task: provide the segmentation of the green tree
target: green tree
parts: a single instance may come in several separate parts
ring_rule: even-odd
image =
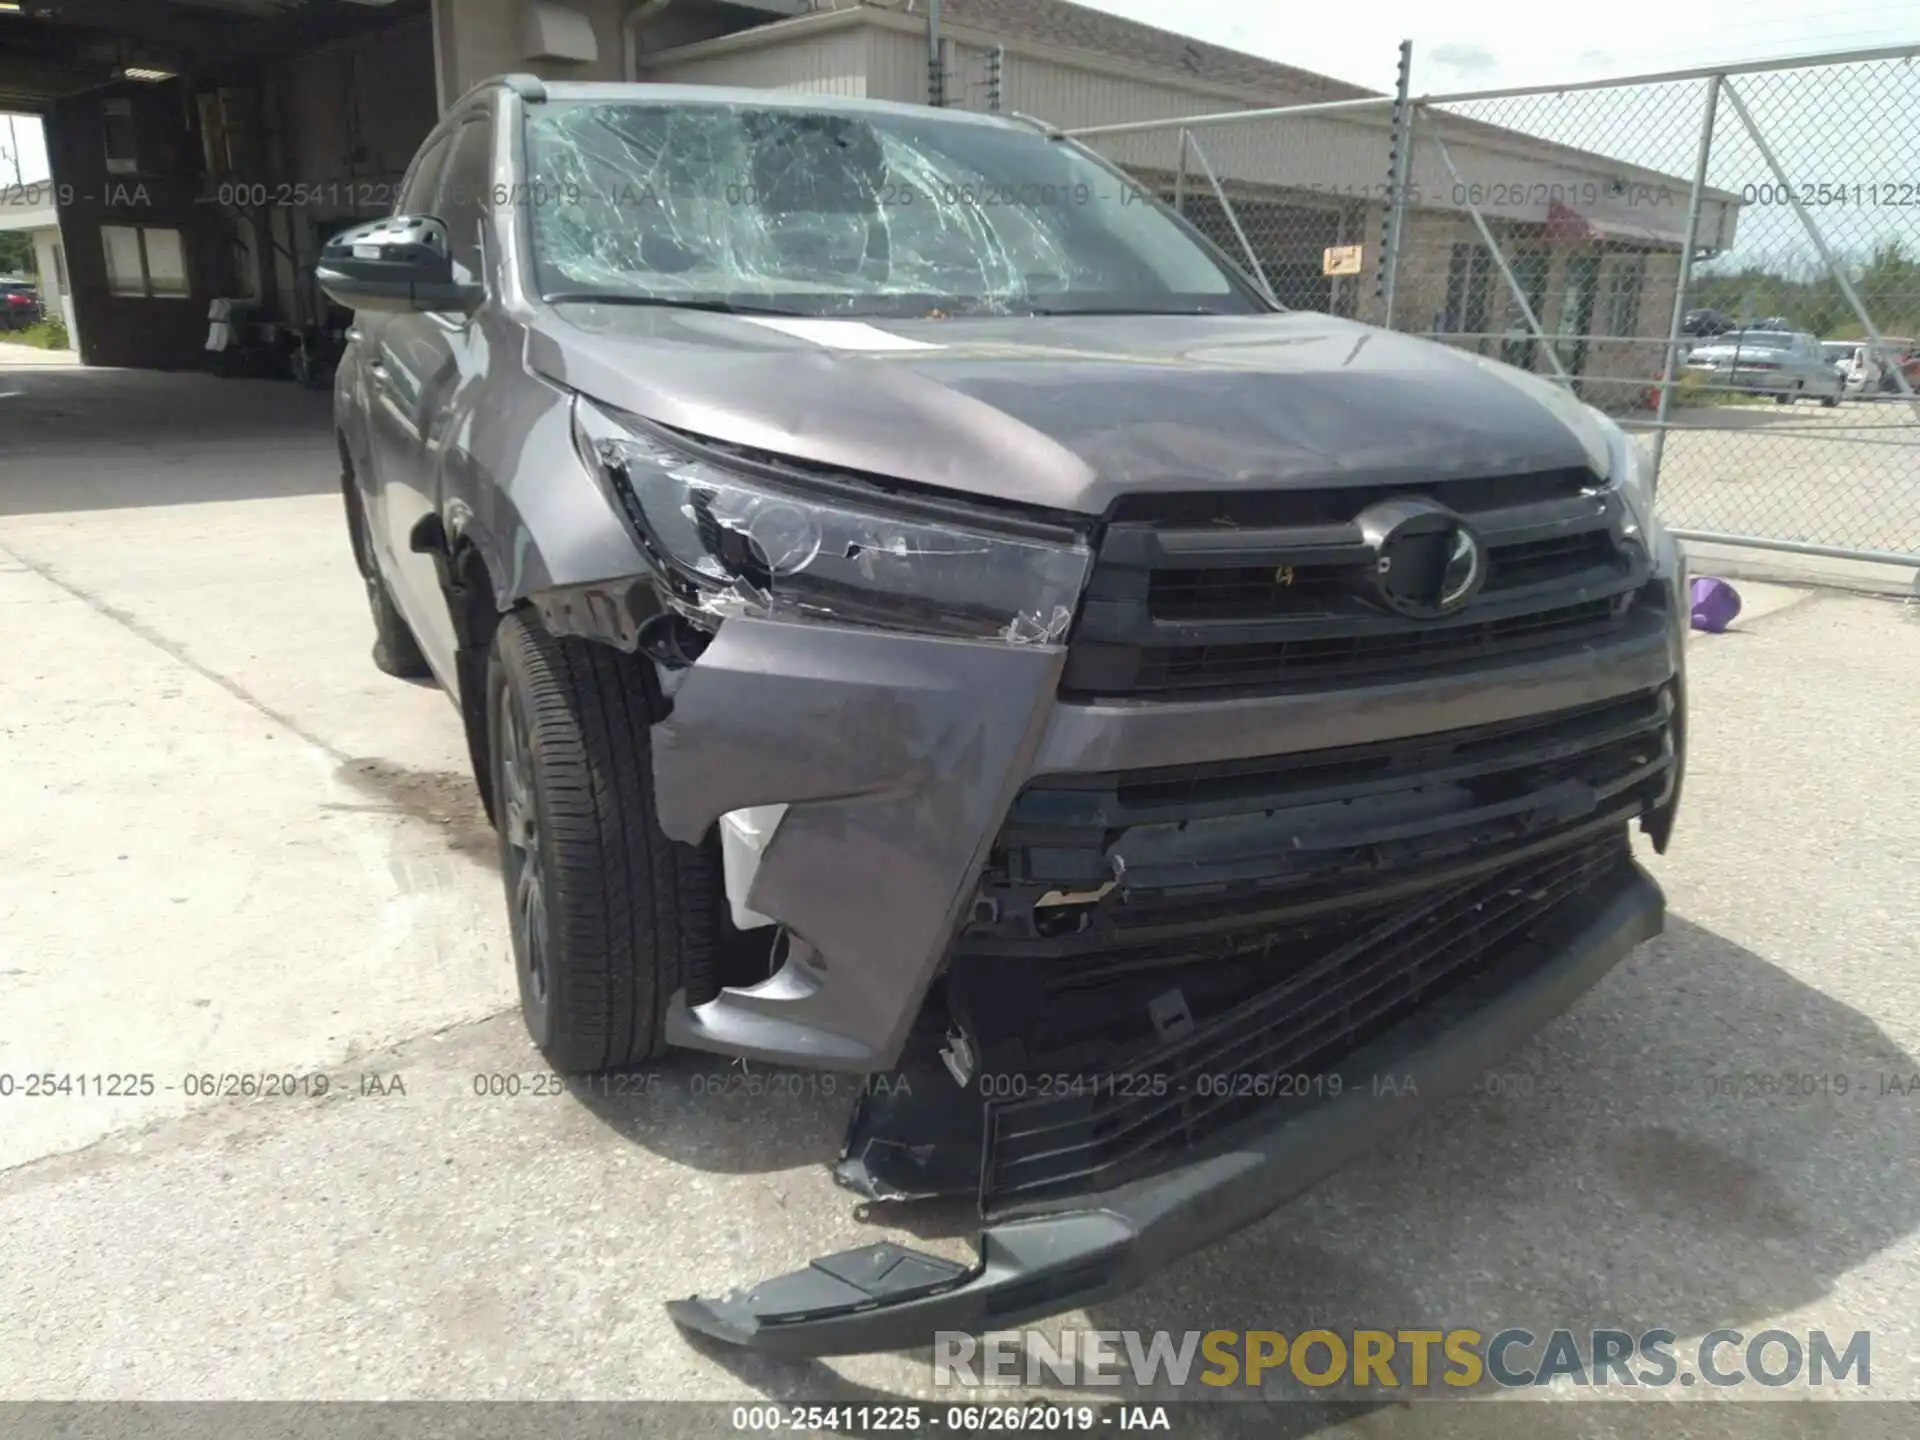
[[[36,273],[32,242],[29,234],[21,231],[0,231],[0,274],[15,276],[32,275]]]
[[[1795,326],[1823,338],[1854,339],[1865,332],[1837,282],[1817,260],[1804,256],[1777,268],[1756,264],[1728,273],[1698,277],[1688,304],[1718,309],[1737,321],[1779,315]],[[1882,335],[1920,336],[1920,259],[1912,258],[1898,239],[1878,244],[1867,259],[1859,264],[1854,290]]]

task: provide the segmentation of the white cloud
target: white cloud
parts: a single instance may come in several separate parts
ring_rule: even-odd
[[[1432,49],[1429,57],[1433,64],[1443,70],[1465,79],[1490,75],[1499,72],[1499,61],[1492,51],[1481,45],[1470,43],[1451,42]]]
[[[45,180],[49,173],[41,123],[37,117],[22,115],[0,116],[0,194],[4,194],[5,188],[18,183],[30,184]]]

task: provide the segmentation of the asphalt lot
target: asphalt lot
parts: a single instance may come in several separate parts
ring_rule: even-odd
[[[810,1256],[883,1237],[828,1180],[846,1101],[802,1089],[748,1096],[713,1058],[677,1059],[625,1096],[532,1095],[540,1065],[515,1015],[492,839],[472,792],[453,710],[436,691],[380,676],[343,529],[324,399],[284,385],[8,364],[0,383],[0,603],[9,643],[0,696],[0,1072],[152,1075],[151,1096],[0,1098],[0,1398],[935,1398],[925,1352],[786,1366],[688,1344],[658,1302],[786,1271]],[[1187,1330],[1445,1326],[1872,1331],[1872,1396],[1920,1400],[1920,1093],[1885,1092],[1920,1075],[1920,743],[1920,612],[1874,597],[1754,585],[1736,630],[1692,643],[1693,755],[1675,849],[1652,865],[1672,903],[1672,926],[1501,1069],[1505,1083],[1460,1101],[1251,1230],[1064,1326]],[[1486,1434],[1487,1416],[1385,1407],[1345,1421],[1352,1434]],[[188,1077],[227,1073],[329,1077],[326,1097],[206,1098]],[[1527,1410],[1528,1435],[1610,1433],[1582,1406]],[[1301,1404],[1247,1433],[1309,1434],[1338,1417]],[[1693,1434],[1764,1434],[1750,1407],[1719,1407]],[[1849,1091],[1786,1095],[1756,1077],[1847,1075]],[[1846,1433],[1909,1433],[1906,1413],[1873,1412]],[[519,1096],[476,1094],[498,1076],[523,1077]],[[965,1231],[913,1243],[961,1254]],[[1275,1399],[1313,1395],[1289,1379],[1266,1387]]]

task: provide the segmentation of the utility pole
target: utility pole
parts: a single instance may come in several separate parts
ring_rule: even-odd
[[[928,0],[927,20],[928,74],[928,104],[935,107],[944,107],[947,102],[940,19],[939,0]]]
[[[8,152],[11,159],[16,191],[23,187],[23,177],[20,159],[20,154],[16,128],[16,117],[10,112],[7,117],[9,136]]]
[[[1391,114],[1388,179],[1383,228],[1381,261],[1377,271],[1376,297],[1382,302],[1384,327],[1392,327],[1397,290],[1399,252],[1404,228],[1407,193],[1411,177],[1413,112],[1409,102],[1412,42],[1404,39],[1400,45],[1395,99]]]

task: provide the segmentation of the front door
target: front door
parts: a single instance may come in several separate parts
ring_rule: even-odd
[[[462,443],[454,428],[454,397],[463,377],[472,375],[477,321],[467,314],[402,312],[386,316],[371,333],[374,401],[373,444],[382,497],[378,526],[397,600],[441,685],[457,693],[456,636],[434,555],[413,550],[414,527],[440,509],[442,480],[450,449]],[[432,214],[446,225],[456,277],[484,279],[480,227],[491,170],[491,124],[483,112],[466,118],[453,133],[431,200],[421,196],[410,213]]]

